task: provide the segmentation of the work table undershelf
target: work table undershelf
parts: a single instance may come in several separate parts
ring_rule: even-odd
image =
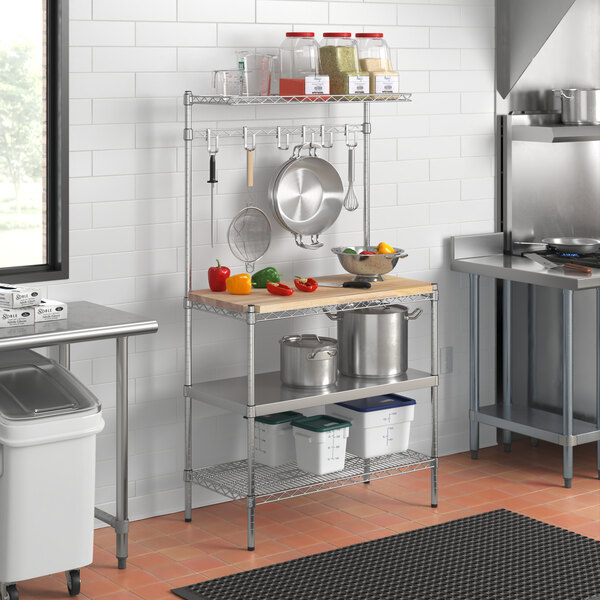
[[[373,282],[371,289],[339,288],[319,287],[316,291],[310,293],[295,291],[293,295],[285,297],[272,294],[265,289],[253,289],[250,295],[233,295],[226,292],[213,292],[208,289],[190,291],[189,298],[195,308],[199,308],[212,312],[217,312],[244,319],[249,307],[253,306],[258,318],[262,315],[266,318],[282,318],[286,316],[299,316],[309,311],[330,306],[335,307],[341,305],[354,309],[372,304],[389,303],[385,301],[416,296],[424,299],[434,293],[435,285],[431,283],[386,275],[384,282]],[[323,276],[316,279],[321,283],[341,283],[353,279],[351,274]],[[293,281],[285,281],[287,285],[294,287]]]

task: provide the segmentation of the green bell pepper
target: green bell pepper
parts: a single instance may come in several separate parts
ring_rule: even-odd
[[[252,286],[255,288],[263,289],[267,287],[267,282],[276,283],[280,283],[280,275],[275,267],[267,267],[255,273],[252,277]]]

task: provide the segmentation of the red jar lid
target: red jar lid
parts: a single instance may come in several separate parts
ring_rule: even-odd
[[[381,38],[383,37],[383,33],[357,33],[356,32],[355,37],[360,38]]]
[[[323,37],[326,38],[337,38],[335,37],[347,38],[351,37],[351,33],[343,32],[330,32],[326,33],[323,33]]]
[[[287,32],[285,37],[314,37],[314,33],[312,32]]]

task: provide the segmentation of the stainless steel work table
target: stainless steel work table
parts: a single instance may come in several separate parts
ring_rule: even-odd
[[[526,258],[503,254],[503,233],[463,236],[452,238],[451,259],[451,270],[469,273],[470,285],[470,445],[472,457],[476,459],[479,448],[479,424],[483,423],[503,429],[503,441],[506,451],[510,450],[511,432],[517,433],[548,441],[563,446],[563,474],[565,487],[571,487],[573,475],[573,446],[598,441],[597,456],[597,470],[600,478],[600,335],[596,335],[596,425],[573,418],[573,293],[579,290],[596,289],[596,301],[597,327],[600,327],[600,269],[593,269],[591,275],[567,272],[562,269],[548,270]],[[540,409],[513,407],[511,395],[511,364],[510,359],[511,337],[511,285],[513,281],[538,286],[552,287],[562,289],[563,306],[562,311],[563,355],[562,416]],[[503,356],[502,360],[503,380],[503,406],[479,406],[479,283],[480,275],[503,280]]]
[[[68,309],[68,319],[53,322],[39,323],[33,326],[0,329],[0,350],[5,351],[53,346],[59,346],[59,362],[66,368],[70,368],[70,343],[116,338],[116,405],[117,409],[116,426],[117,447],[116,482],[116,517],[96,507],[94,517],[114,527],[116,535],[116,555],[119,569],[125,568],[128,554],[128,454],[128,336],[155,333],[159,327],[156,321],[144,319],[133,314],[89,302],[69,302]]]

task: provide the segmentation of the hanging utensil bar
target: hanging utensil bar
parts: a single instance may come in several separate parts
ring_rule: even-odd
[[[347,126],[351,132],[358,133],[363,132],[363,124],[348,124],[350,125],[330,126],[322,126],[324,125],[312,126],[284,127],[280,126],[273,128],[255,128],[247,127],[246,129],[249,135],[258,136],[272,136],[281,140],[283,136],[302,136],[304,130],[307,138],[313,133],[321,138],[322,147],[329,148],[333,146],[333,134],[344,134]],[[244,128],[216,129],[208,129],[194,130],[194,136],[207,140],[209,135],[223,137],[240,137],[244,135]],[[281,149],[287,150],[288,148],[281,147]]]

